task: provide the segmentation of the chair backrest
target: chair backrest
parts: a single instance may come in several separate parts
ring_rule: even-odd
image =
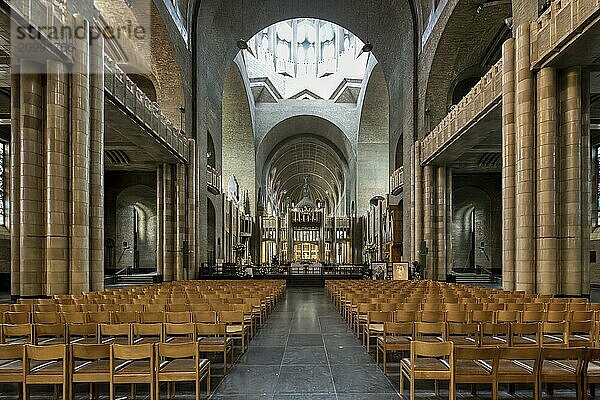
[[[73,359],[84,360],[93,360],[106,359],[106,360],[110,358],[110,344],[81,344],[75,343],[71,345],[71,356]]]
[[[130,312],[112,312],[111,317],[111,322],[114,323],[135,323],[139,322],[139,317],[137,312],[133,311],[128,311]]]
[[[77,323],[73,324],[68,322],[66,325],[67,339],[69,343],[75,340],[80,340],[84,338],[93,339],[97,341],[98,329],[97,324],[93,323],[87,323],[81,324]]]
[[[194,341],[196,332],[194,323],[163,323],[163,337],[165,341],[171,338],[185,338]]]
[[[414,333],[414,323],[410,322],[384,322],[384,335],[399,336],[412,336]]]
[[[27,324],[31,322],[30,313],[28,312],[18,312],[13,311],[9,312],[5,312],[3,316],[3,322],[6,324]]]
[[[192,311],[192,322],[197,323],[216,323],[217,321],[217,313],[214,311]]]
[[[191,321],[191,313],[188,311],[180,311],[176,312],[164,312],[165,322],[170,323],[190,323]]]
[[[227,324],[238,324],[243,325],[244,323],[244,319],[243,312],[237,311],[222,311],[218,312],[218,321]]]
[[[368,324],[369,323],[379,323],[392,322],[393,320],[393,312],[373,311],[369,311],[367,315]]]
[[[430,336],[441,337],[444,341],[446,337],[446,324],[443,322],[415,322],[414,326],[414,330],[415,340],[419,340],[419,338]]]
[[[520,319],[520,313],[517,311],[512,311],[500,310],[495,312],[495,322],[518,322]]]
[[[446,322],[451,322],[464,323],[468,322],[468,313],[465,311],[447,311],[445,317]]]
[[[418,316],[420,322],[440,322],[444,321],[444,317],[445,317],[444,313],[441,311],[421,311]]]
[[[103,342],[107,340],[112,341],[120,339],[125,339],[129,345],[131,342],[131,324],[106,324],[102,323],[98,325],[98,338],[99,342]]]
[[[416,322],[417,320],[417,316],[415,311],[410,311],[398,310],[394,312],[394,321],[397,322]]]
[[[113,371],[114,369],[114,360],[123,360],[132,361],[148,359],[153,360],[154,352],[154,344],[125,345],[117,344],[113,344],[110,346],[111,350],[111,361],[113,361]],[[153,366],[151,364],[151,369]]]
[[[142,338],[149,338],[147,337],[156,338],[158,342],[163,341],[163,328],[162,323],[132,323],[132,341],[135,343],[136,340]]]
[[[0,339],[2,343],[8,343],[14,341],[19,341],[29,343],[33,343],[33,326],[30,324],[3,324],[1,327],[1,332]]]
[[[194,358],[198,358],[198,342],[190,342],[188,343],[159,343],[156,345],[157,355],[158,359],[173,359]]]
[[[145,311],[139,313],[139,319],[141,323],[160,323],[164,322],[164,317],[165,319],[164,312],[162,311]]]
[[[499,349],[496,347],[472,347],[454,346],[454,356],[455,366],[458,367],[460,360],[466,360],[480,363],[482,361],[491,366],[490,375],[494,380],[496,376],[499,362]],[[463,370],[459,368],[455,368],[455,374],[460,375],[469,375],[470,370],[468,368]]]
[[[61,322],[61,315],[57,312],[53,311],[51,312],[34,312],[32,315],[32,322],[38,324],[55,324]]]
[[[521,322],[529,323],[530,322],[540,322],[544,321],[545,315],[546,314],[542,311],[540,311],[526,310],[521,312]]]
[[[98,311],[94,312],[88,312],[87,315],[87,320],[94,323],[101,324],[110,324],[111,322],[111,316],[109,311]]]
[[[64,323],[56,323],[54,324],[33,324],[33,330],[34,344],[40,344],[43,340],[51,338],[54,339],[61,339],[66,345],[67,341],[66,326]]]
[[[522,346],[527,344],[530,346],[542,346],[541,333],[541,322],[514,322],[510,324],[510,346],[516,346],[520,345]],[[516,341],[519,337],[527,339],[524,344]],[[528,342],[533,340],[535,342]]]
[[[494,321],[494,313],[495,312],[486,310],[487,311],[478,310],[474,310],[471,314],[471,322],[486,323],[490,323]]]
[[[454,368],[454,347],[452,342],[423,342],[416,340],[411,342],[410,354],[411,360],[411,368],[414,368],[415,364],[415,359],[421,357],[447,359],[450,366],[451,372]]]
[[[227,336],[227,331],[225,323],[213,323],[215,324],[207,323],[195,323],[195,329],[196,335],[200,337],[217,336]]]

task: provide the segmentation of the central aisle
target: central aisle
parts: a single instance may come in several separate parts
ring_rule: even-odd
[[[247,351],[216,389],[212,399],[269,399],[362,400],[375,399],[379,400],[398,399],[399,395],[380,369],[375,364],[374,358],[367,354],[360,342],[352,333],[325,295],[323,288],[289,288],[285,299],[281,301],[260,332],[252,341]]]

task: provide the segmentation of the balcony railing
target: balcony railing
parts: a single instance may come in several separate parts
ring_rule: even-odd
[[[460,136],[472,123],[476,121],[489,110],[490,106],[501,97],[502,91],[502,59],[490,69],[490,70],[450,112],[433,130],[422,142],[421,162],[425,162],[445,146]]]
[[[156,139],[172,153],[185,162],[187,162],[189,153],[187,138],[183,135],[161,111],[158,105],[150,100],[145,94],[119,67],[110,57],[105,56],[105,90],[134,116],[146,128],[153,133]]]
[[[532,67],[539,66],[549,57],[559,51],[562,46],[575,36],[583,31],[584,27],[594,18],[600,16],[600,0],[554,0],[545,12],[536,21],[532,23],[532,39],[534,44],[531,48],[531,57]]]
[[[390,178],[390,192],[394,195],[396,195],[402,192],[404,184],[404,167],[400,167],[393,172]]]
[[[217,194],[221,192],[221,173],[211,166],[207,166],[207,185],[210,190]]]

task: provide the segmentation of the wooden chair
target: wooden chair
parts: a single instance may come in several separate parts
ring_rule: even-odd
[[[115,385],[122,384],[131,384],[131,397],[135,399],[135,384],[149,384],[150,388],[150,400],[155,400],[155,361],[154,344],[126,345],[112,344],[110,356],[110,383],[109,388],[110,396],[110,400],[115,400]]]
[[[78,343],[71,345],[69,368],[71,385],[70,398],[72,400],[74,391],[74,385],[78,383],[89,383],[90,387],[89,394],[91,399],[96,398],[95,384],[100,383],[110,383],[110,344],[82,344]]]
[[[575,385],[577,398],[579,400],[583,399],[582,386],[583,388],[583,368],[586,355],[585,348],[542,348],[540,356],[540,389],[545,383],[547,387],[547,394],[551,396],[553,391],[553,383],[570,384]]]
[[[246,344],[248,339],[249,331],[249,327],[245,323],[243,312],[235,311],[222,311],[218,313],[218,321],[225,324],[227,327],[227,335],[235,340],[236,338],[241,340],[241,352],[244,353],[246,349]]]
[[[155,312],[151,311],[145,311],[140,313],[139,314],[139,319],[141,323],[163,323],[165,318],[164,316],[164,312],[160,311]]]
[[[411,341],[410,359],[405,358],[401,359],[400,390],[401,394],[404,395],[404,378],[408,379],[410,384],[410,399],[414,400],[415,394],[415,380],[435,380],[436,397],[439,395],[439,389],[438,380],[449,380],[449,400],[455,400],[454,383],[454,351],[452,342],[427,342]]]
[[[53,311],[54,312],[34,312],[32,315],[32,322],[35,324],[54,324],[61,323],[61,314],[57,312]]]
[[[191,342],[189,343],[157,343],[156,348],[157,371],[156,374],[156,400],[160,399],[160,382],[167,382],[169,399],[174,391],[175,382],[181,382],[190,381],[195,383],[195,399],[200,400],[200,387],[201,381],[205,380],[207,389],[207,397],[210,397],[210,360],[199,358],[198,342]]]
[[[379,365],[379,354],[381,350],[382,355],[383,371],[385,375],[387,372],[387,352],[398,352],[409,351],[413,335],[413,323],[409,322],[384,322],[383,336],[377,336],[376,351],[376,357],[377,365]]]
[[[198,323],[195,326],[195,332],[199,345],[198,349],[200,353],[219,353],[223,355],[223,375],[227,375],[227,354],[231,353],[231,364],[233,365],[234,360],[233,343],[233,338],[228,337],[227,326],[223,323],[210,324]]]
[[[0,383],[15,383],[19,384],[18,392],[20,397],[23,392],[22,386],[24,377],[23,368],[23,360],[24,344],[0,344]]]
[[[66,325],[62,323],[56,323],[52,324],[33,324],[33,344],[38,345],[61,344],[67,344],[68,340],[67,341]]]
[[[413,311],[398,310],[394,312],[394,322],[410,322],[412,323],[417,321],[417,312]]]
[[[470,347],[475,346],[475,347],[479,346],[480,341],[479,324],[474,323],[446,322],[446,340],[452,342],[456,348],[456,346],[465,346]]]
[[[115,323],[119,324],[124,323],[130,324],[128,323],[135,323],[139,322],[139,314],[136,312],[132,311],[130,312],[112,312],[111,317],[111,323]]]
[[[84,323],[80,324],[76,323],[67,323],[66,325],[67,343],[90,344],[94,344],[98,343],[98,329],[97,324],[93,323]]]
[[[167,323],[188,323],[192,322],[191,317],[191,313],[188,311],[180,311],[176,312],[165,312],[164,315],[164,321]]]
[[[600,383],[600,348],[591,348],[587,350],[586,357],[583,368],[583,388],[582,392],[584,399],[588,399],[588,387],[590,390],[591,397],[595,397],[595,385]]]
[[[501,323],[480,323],[480,346],[484,347],[509,346],[510,342],[510,324],[505,322]]]
[[[540,395],[539,384],[539,353],[540,349],[537,347],[521,347],[517,348],[509,347],[499,347],[499,360],[497,376],[497,380],[499,384],[506,383],[510,385],[519,383],[524,384],[529,384],[533,385],[533,398],[538,400]]]
[[[102,323],[98,325],[98,343],[109,343],[113,344],[116,343],[124,345],[128,345],[131,344],[132,333],[131,332],[131,324],[108,324]]]
[[[492,400],[498,400],[498,394],[497,373],[498,369],[498,348],[455,347],[454,348],[454,384],[471,384],[473,394],[476,394],[476,384],[483,384],[491,385],[492,389]]]
[[[156,343],[163,342],[163,328],[162,323],[151,323],[146,324],[140,323],[133,323],[131,332],[132,334],[132,344],[152,343]]]
[[[524,322],[516,323],[510,323],[510,346],[515,347],[529,347],[534,346],[541,347],[542,343],[541,326],[541,322]]]
[[[417,341],[426,342],[442,342],[446,340],[446,324],[443,322],[415,322],[414,327],[414,336],[413,340]]]
[[[33,328],[32,324],[27,323],[25,324],[2,324],[0,332],[0,342],[4,344],[12,343],[29,344],[33,343]]]
[[[67,346],[64,344],[58,344],[42,346],[38,346],[25,344],[23,354],[23,396],[24,400],[30,400],[30,385],[45,385],[50,384],[55,385],[55,393],[54,398],[57,398],[57,387],[59,384],[62,388],[62,396],[63,400],[67,400],[69,388],[68,381],[69,377],[68,370],[68,359]]]
[[[569,331],[569,347],[593,347],[596,341],[594,337],[595,331],[595,323],[589,320],[587,321],[572,321],[568,323]]]
[[[374,311],[370,311],[367,315],[367,322],[363,329],[363,344],[366,348],[368,353],[370,353],[370,347],[371,337],[375,337],[377,338],[383,336],[384,327],[384,323],[393,321],[393,312]]]
[[[192,342],[196,341],[196,334],[195,325],[192,323],[163,323],[163,341],[170,343],[183,343]]]
[[[542,347],[569,347],[569,324],[565,320],[560,322],[542,322],[541,327],[541,331]]]

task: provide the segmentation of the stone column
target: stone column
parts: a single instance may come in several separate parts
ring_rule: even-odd
[[[187,169],[188,185],[188,209],[187,213],[189,249],[189,258],[190,278],[195,278],[197,269],[196,252],[196,208],[198,192],[197,191],[197,165],[195,161],[196,147],[195,140],[189,138],[189,164]]]
[[[91,133],[90,146],[90,275],[90,289],[94,291],[100,291],[104,289],[104,160],[104,108],[105,104],[104,79],[104,39],[102,35],[95,35],[99,37],[92,40],[90,63],[90,129]]]
[[[20,282],[20,190],[21,186],[20,182],[21,168],[20,160],[21,136],[21,96],[20,83],[21,77],[19,67],[15,65],[11,65],[11,131],[10,154],[10,193],[9,198],[11,206],[10,209],[10,230],[11,252],[11,297],[16,298],[21,294]]]
[[[164,216],[164,190],[163,165],[158,165],[156,173],[157,197],[157,230],[157,256],[156,260],[157,266],[157,274],[164,277],[164,227],[165,223]]]
[[[553,68],[544,68],[537,74],[537,113],[536,180],[537,184],[536,195],[537,210],[536,217],[537,239],[536,256],[537,292],[541,294],[557,294],[558,255],[557,250],[557,220],[556,197],[557,193],[556,176],[556,156],[557,100],[556,73]]]
[[[43,126],[43,91],[41,79],[41,65],[29,60],[21,60],[20,97],[21,101],[19,121],[20,128],[19,137],[20,166],[19,245],[20,279],[20,296],[37,296],[43,294],[43,284],[45,279],[43,265],[45,268],[43,239],[45,235],[43,196],[44,181],[43,176],[44,149],[42,144]]]
[[[419,260],[420,258],[419,251],[423,237],[423,197],[422,174],[422,169],[420,165],[420,142],[416,141],[414,147],[414,156],[413,160],[414,164],[414,221],[413,220],[414,226],[413,232],[414,240],[414,260]]]
[[[415,174],[411,172],[410,177],[410,233],[411,231],[410,238],[411,241],[410,246],[410,260],[411,262],[417,259],[416,253],[415,226],[415,219],[416,221],[415,212]],[[411,161],[412,169],[414,172],[415,166],[415,146],[414,143],[411,147]]]
[[[186,238],[186,199],[187,195],[186,190],[186,177],[185,173],[186,165],[181,163],[175,164],[175,171],[176,175],[174,204],[175,208],[175,246],[174,250],[175,262],[175,280],[185,280],[184,266],[183,247]]]
[[[437,279],[436,268],[436,254],[434,216],[435,209],[434,206],[435,197],[434,192],[434,167],[430,165],[426,165],[423,169],[423,173],[424,177],[423,182],[423,190],[424,194],[423,207],[424,211],[423,226],[423,237],[427,247],[428,251],[426,258],[427,262],[425,276],[428,279]]]
[[[45,254],[46,285],[44,290],[44,294],[67,294],[69,290],[69,228],[70,214],[69,201],[70,197],[69,185],[69,101],[67,67],[61,62],[50,59],[47,63],[46,130],[44,144],[46,156],[45,171],[45,245],[46,249]]]
[[[73,56],[71,98],[71,213],[70,274],[70,293],[77,293],[89,290],[90,256],[90,134],[90,101],[89,60],[90,53],[89,42],[89,22],[79,14],[75,14],[74,19],[75,26],[85,28],[79,30],[80,36],[73,39]]]
[[[164,281],[172,281],[174,278],[174,260],[175,232],[174,228],[175,216],[174,212],[175,210],[174,204],[175,200],[175,195],[173,177],[173,167],[169,164],[163,164],[162,168],[163,172],[163,184],[162,182],[164,196],[163,199],[163,224],[162,228],[163,248],[163,277]]]
[[[582,198],[582,212],[581,216],[582,232],[582,256],[581,260],[582,270],[582,287],[581,292],[585,295],[590,295],[590,261],[589,257],[590,243],[590,237],[592,222],[592,214],[591,209],[593,201],[592,198],[592,183],[594,180],[595,168],[592,167],[591,148],[590,121],[591,116],[590,91],[590,74],[587,69],[582,72],[582,116],[581,120],[582,138],[581,144],[582,146],[582,162],[581,166],[582,176],[582,188],[581,192]]]
[[[447,187],[447,171],[445,166],[438,166],[436,169],[436,205],[435,209],[436,219],[436,251],[437,254],[436,269],[437,274],[436,279],[442,281],[446,281],[447,267],[447,237],[448,237],[446,229],[447,225],[447,199],[446,195]]]
[[[534,209],[535,203],[534,188],[534,167],[535,162],[534,145],[535,141],[534,128],[534,109],[533,78],[530,68],[530,26],[528,22],[517,27],[516,42],[516,105],[515,109],[516,131],[516,223],[515,231],[516,237],[516,251],[515,258],[516,282],[515,289],[531,293],[535,291],[535,226]]]
[[[582,222],[582,185],[582,125],[582,72],[580,68],[572,68],[562,72],[560,97],[562,150],[561,159],[561,197],[562,203],[561,212],[562,218],[561,222],[562,232],[561,237],[562,287],[561,294],[570,295],[579,295],[582,291]]]
[[[452,234],[453,212],[453,171],[451,167],[447,167],[446,170],[446,273],[452,272],[453,264],[453,247]]]
[[[515,40],[511,38],[506,41],[503,46],[502,115],[502,154],[503,158],[502,171],[503,220],[502,243],[502,273],[503,289],[508,290],[515,290],[515,239],[516,209],[515,196],[516,148],[515,101]]]

